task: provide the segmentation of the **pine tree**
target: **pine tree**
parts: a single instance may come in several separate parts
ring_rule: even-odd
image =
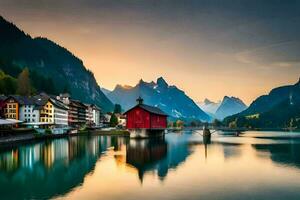
[[[28,68],[25,68],[19,75],[17,81],[17,94],[24,96],[28,96],[30,95],[32,91],[31,84],[29,76],[29,72]]]
[[[110,122],[110,126],[112,127],[116,127],[118,124],[118,119],[114,113],[111,115]]]
[[[120,114],[122,111],[121,105],[119,104],[115,104],[114,111],[114,113],[116,113]]]

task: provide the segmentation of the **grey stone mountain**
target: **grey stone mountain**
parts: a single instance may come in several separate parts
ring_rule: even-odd
[[[243,101],[238,98],[235,97],[231,97],[225,96],[222,101],[222,102],[217,110],[216,109],[215,116],[218,120],[219,119],[223,120],[225,117],[233,115],[241,112],[248,108],[247,107],[244,103]]]
[[[105,95],[106,95],[111,92],[111,91],[107,89],[102,87],[101,90]]]
[[[96,81],[92,72],[86,69],[82,61],[71,53],[71,52],[55,43],[45,38],[38,37],[33,39],[30,35],[26,34],[13,24],[5,20],[4,18],[0,16],[0,61],[3,62],[12,64],[22,68],[27,67],[31,70],[33,70],[52,78],[56,88],[57,88],[58,92],[62,92],[66,90],[71,93],[73,98],[77,99],[86,103],[93,103],[100,107],[105,111],[109,111],[113,109],[113,103],[104,95]]]
[[[144,99],[144,103],[150,105],[158,107],[168,114],[171,118],[177,118],[185,120],[195,120],[210,121],[211,119],[208,115],[197,106],[195,102],[182,91],[175,86],[170,85],[161,77],[155,82],[147,82],[140,80],[138,84],[134,87],[130,86],[125,86],[117,85],[113,91],[107,94],[107,95],[112,102],[115,103],[121,104],[122,108],[126,110],[132,107],[136,104],[136,99],[140,96]]]
[[[214,115],[217,110],[221,104],[221,101],[215,102],[212,101],[206,98],[203,102],[198,102],[197,104],[202,110],[211,115]]]

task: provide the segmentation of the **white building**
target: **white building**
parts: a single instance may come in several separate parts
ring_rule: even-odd
[[[58,100],[54,97],[51,97],[46,94],[35,95],[35,102],[40,112],[40,118],[39,122],[43,124],[44,123],[48,124],[55,127],[64,127],[68,126],[68,106],[63,103],[63,102]]]
[[[86,123],[91,126],[95,125],[94,124],[93,117],[93,109],[91,104],[84,104],[86,107],[86,111],[85,109],[86,114],[86,118],[84,119],[86,119]]]
[[[29,98],[27,102],[25,99],[25,101],[20,103],[19,114],[20,120],[24,122],[25,123],[35,123],[39,122],[40,117],[40,113],[38,109],[34,109],[36,108],[35,102],[30,99]]]
[[[93,105],[92,108],[92,120],[96,127],[99,126],[100,126],[100,115],[101,113],[100,108],[99,108],[95,105]]]
[[[60,127],[64,127],[68,126],[68,106],[66,105],[62,102],[52,98],[50,99],[53,103],[54,107],[54,123],[55,125]]]

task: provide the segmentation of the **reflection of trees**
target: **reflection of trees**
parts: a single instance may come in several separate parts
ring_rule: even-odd
[[[270,153],[270,157],[274,162],[286,165],[294,166],[300,168],[300,158],[299,154],[300,150],[300,144],[298,143],[290,143],[280,144],[276,143],[278,144],[253,144],[252,147],[258,151],[261,152],[266,152]]]
[[[82,183],[86,174],[91,172],[93,169],[97,160],[101,154],[110,144],[110,138],[106,137],[71,137],[67,139],[52,140],[34,144],[4,149],[0,156],[0,190],[1,198],[6,199],[29,199],[34,198],[39,199],[43,199],[65,194],[73,188]]]

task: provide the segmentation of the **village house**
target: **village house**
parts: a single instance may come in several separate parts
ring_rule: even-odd
[[[92,119],[94,123],[94,124],[96,127],[100,126],[100,118],[101,112],[100,107],[99,109],[96,105],[92,105]]]
[[[126,115],[126,127],[130,132],[130,137],[148,137],[154,135],[160,136],[164,134],[164,131],[167,127],[167,114],[166,114],[161,110],[157,107],[155,107],[143,104],[143,100],[140,96],[137,100],[137,105],[125,112],[124,115]]]
[[[82,103],[80,101],[71,99],[69,94],[65,93],[67,94],[60,94],[60,95],[56,97],[56,99],[61,101],[66,105],[68,106],[68,122],[69,126],[75,127],[79,127],[87,123],[86,115],[86,111],[87,107]]]
[[[51,100],[54,106],[54,123],[56,126],[57,127],[67,127],[68,125],[68,110],[69,110],[68,106],[64,104],[64,103],[54,98],[49,99]]]
[[[36,106],[35,99],[31,97],[19,97],[19,105],[20,103],[19,112],[19,120],[24,122],[25,123],[34,123],[39,122],[40,114],[39,110],[35,108],[37,107]]]
[[[16,95],[12,95],[8,97],[5,101],[4,115],[6,119],[12,119],[19,120],[19,107],[20,105],[18,101],[18,96]]]
[[[55,125],[55,127],[61,127],[68,126],[68,107],[62,102],[56,99],[45,94],[41,94],[36,96],[35,97],[35,102],[37,106],[36,109],[40,110],[40,118],[39,122],[42,124]]]
[[[86,107],[86,111],[85,109],[86,115],[86,119],[85,117],[86,121],[86,124],[90,126],[93,126],[94,122],[93,121],[93,109],[91,104],[84,104]]]

